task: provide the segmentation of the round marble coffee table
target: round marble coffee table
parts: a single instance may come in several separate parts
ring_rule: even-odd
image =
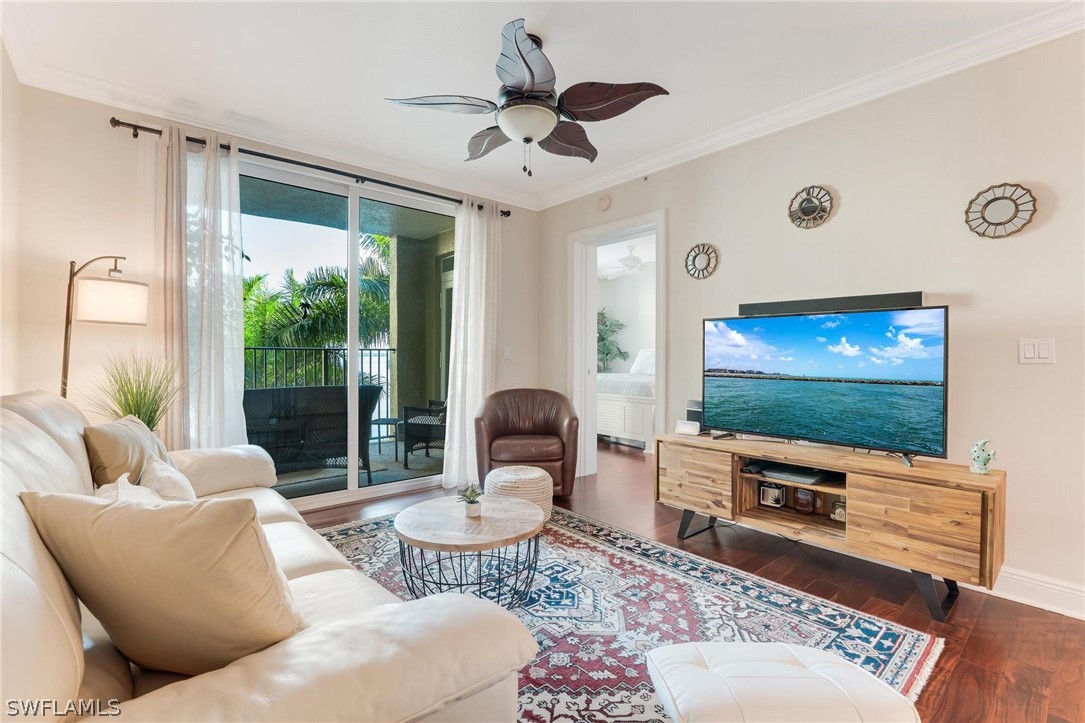
[[[427,500],[407,508],[397,515],[393,524],[399,543],[404,580],[411,595],[416,598],[447,591],[469,592],[511,609],[523,603],[529,592],[536,569],[539,551],[539,534],[544,526],[543,513],[537,505],[527,500],[484,495],[481,499],[482,515],[472,519],[465,515],[464,503],[451,496]]]

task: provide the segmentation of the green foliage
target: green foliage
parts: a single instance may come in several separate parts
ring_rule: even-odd
[[[348,273],[346,267],[331,266],[312,269],[300,280],[296,278],[292,269],[287,270],[278,288],[271,288],[265,275],[248,277],[244,280],[245,344],[249,347],[309,347],[332,348],[345,346],[347,340]],[[360,300],[359,337],[362,347],[385,344],[390,331],[389,274],[390,237],[365,234],[360,239],[361,260],[358,281]]]
[[[478,486],[473,484],[466,487],[458,496],[458,500],[471,504],[478,504],[479,500],[483,493]]]
[[[102,416],[114,420],[130,415],[137,417],[152,430],[156,428],[172,403],[185,385],[184,381],[177,384],[175,378],[177,369],[173,361],[157,357],[141,356],[134,353],[127,357],[113,356],[106,361],[102,380],[96,383],[98,394],[90,403],[91,409]]]
[[[605,308],[598,310],[597,319],[597,372],[609,372],[611,363],[616,359],[625,360],[629,359],[629,353],[620,348],[613,338],[626,327],[624,323],[608,315]]]

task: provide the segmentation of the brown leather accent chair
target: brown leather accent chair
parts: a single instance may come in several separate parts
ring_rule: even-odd
[[[577,460],[579,421],[571,402],[563,395],[553,390],[522,388],[499,391],[486,398],[475,419],[477,461],[480,481],[494,468],[515,465],[528,465],[538,467],[549,473],[553,481],[555,496],[566,496],[572,494]]]

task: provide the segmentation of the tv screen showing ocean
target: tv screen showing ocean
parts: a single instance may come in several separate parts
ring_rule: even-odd
[[[942,307],[806,315],[802,314],[705,320],[704,332],[704,419],[706,426],[725,430],[938,456],[945,455],[946,308]]]
[[[704,424],[712,428],[781,437],[823,441],[852,446],[903,451],[935,456],[944,456],[943,403],[943,385],[914,385],[835,381],[829,382],[764,378],[706,377],[704,383]]]

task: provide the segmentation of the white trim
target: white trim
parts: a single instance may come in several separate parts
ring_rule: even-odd
[[[999,574],[994,590],[990,591],[982,588],[973,588],[996,596],[1065,615],[1085,621],[1085,585],[1078,585],[1044,575],[1004,566]]]
[[[359,391],[360,342],[359,333],[360,300],[359,283],[360,250],[358,240],[360,236],[360,199],[356,187],[350,186],[348,198],[348,217],[347,242],[348,254],[347,269],[348,275],[347,344],[347,362],[346,379],[347,401],[347,462],[348,490],[358,489],[359,485]]]
[[[668,395],[667,379],[668,309],[667,257],[669,248],[666,211],[662,209],[567,234],[567,244],[571,255],[568,294],[570,301],[568,309],[571,346],[567,371],[567,386],[570,398],[581,419],[577,475],[596,473],[596,386],[594,382],[596,362],[594,325],[597,287],[596,250],[598,246],[621,242],[653,235],[656,247],[655,299],[656,303],[656,382],[654,435],[665,433]],[[646,453],[654,454],[654,445],[647,444]]]
[[[596,335],[592,333],[591,314],[578,312],[578,307],[589,310],[597,308],[597,282],[596,278],[597,250],[596,245],[589,243],[571,242],[571,272],[569,276],[570,321],[569,325],[572,347],[567,370],[569,397],[579,418],[578,449],[576,476],[584,476],[597,473],[597,451],[593,435],[597,426],[596,419],[597,410],[594,399],[597,351],[596,344]]]
[[[335,507],[361,501],[377,499],[422,490],[441,487],[442,475],[432,475],[414,479],[363,487],[351,490],[342,490],[286,500],[300,512],[305,512]]]
[[[1079,2],[1066,2],[1025,19],[852,81],[642,158],[608,172],[595,175],[578,182],[563,185],[559,190],[539,196],[537,207],[541,210],[573,200],[778,131],[958,72],[1081,30],[1085,25],[1084,5]]]

